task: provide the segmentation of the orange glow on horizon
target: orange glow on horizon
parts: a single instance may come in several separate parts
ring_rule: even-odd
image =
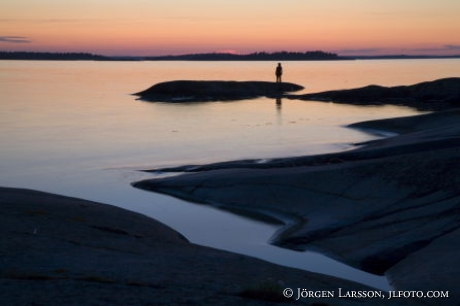
[[[386,53],[431,54],[460,54],[460,20],[457,16],[460,11],[460,3],[447,0],[401,0],[396,3],[384,1],[351,0],[347,2],[330,0],[312,0],[308,1],[288,0],[282,2],[271,0],[249,2],[241,0],[225,1],[197,0],[192,3],[184,0],[160,0],[153,4],[147,2],[125,3],[102,0],[96,2],[89,0],[72,1],[44,0],[39,4],[32,0],[13,1],[9,0],[0,13],[0,50],[63,51],[89,52],[110,55],[157,55],[211,52],[226,50],[242,54],[260,51],[299,51],[320,50],[342,54],[360,53],[377,54]],[[17,42],[7,37],[23,37],[31,42]]]

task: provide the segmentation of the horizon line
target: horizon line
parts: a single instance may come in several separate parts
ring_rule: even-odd
[[[341,55],[338,53],[319,50],[299,51],[285,51],[287,50],[270,52],[264,51],[257,51],[249,53],[239,53],[220,51],[201,52],[193,53],[174,54],[154,55],[110,55],[99,53],[94,53],[87,51],[21,51],[17,50],[13,51],[9,50],[0,50],[0,53],[11,53],[50,54],[81,54],[111,58],[134,58],[138,59],[149,58],[166,58],[164,57],[174,58],[187,56],[206,55],[227,55],[237,57],[241,56],[241,57],[260,54],[272,55],[285,54],[294,54],[305,55],[309,53],[321,53],[338,57],[338,59],[343,58],[368,58],[391,57],[400,57],[423,58],[437,57],[438,58],[451,58],[460,57],[460,53],[448,55],[435,53],[431,54],[386,53],[377,55],[355,54]]]

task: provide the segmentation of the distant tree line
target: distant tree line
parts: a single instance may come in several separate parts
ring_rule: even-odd
[[[285,61],[308,60],[333,60],[342,59],[337,54],[320,51],[294,52],[281,51],[283,52],[266,53],[268,52],[258,52],[244,55],[227,53],[205,53],[197,54],[175,55],[148,57],[143,58],[146,60],[179,60],[212,61],[226,61],[237,60],[258,61],[281,60]]]
[[[437,58],[460,58],[460,55],[451,55],[447,56],[433,55],[385,55],[363,56],[338,56],[337,54],[323,51],[291,52],[286,51],[270,53],[266,52],[257,52],[249,54],[215,53],[206,53],[177,55],[155,56],[106,56],[88,53],[68,52],[70,53],[44,52],[3,51],[0,51],[0,60],[82,60],[105,61],[141,61],[145,60],[158,61],[303,61],[326,60],[346,60],[365,59],[369,60],[376,59],[414,59]]]
[[[0,51],[0,60],[109,60],[109,58],[101,55],[96,55],[88,53],[76,53],[72,52],[68,53],[41,52],[16,52]]]
[[[294,52],[288,52],[286,51],[270,53],[264,52],[257,52],[243,55],[239,54],[223,53],[204,53],[196,54],[174,55],[141,57],[129,56],[122,57],[97,55],[88,53],[78,53],[74,52],[66,53],[44,52],[16,52],[0,51],[0,60],[103,60],[107,61],[124,60],[129,60],[176,61],[184,60],[189,61],[269,61],[273,60],[278,61],[325,60],[332,60],[343,59],[336,54],[320,51]]]

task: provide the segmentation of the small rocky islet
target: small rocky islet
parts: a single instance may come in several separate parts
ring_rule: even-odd
[[[173,103],[227,101],[235,101],[262,97],[275,98],[284,98],[308,101],[318,101],[362,105],[382,105],[387,104],[408,106],[424,111],[437,111],[460,107],[460,78],[451,77],[410,85],[389,87],[377,85],[371,85],[359,88],[334,90],[315,93],[299,94],[292,93],[305,88],[298,84],[282,82],[251,81],[181,80],[158,83],[143,91],[134,94],[140,100],[154,102],[168,102]]]
[[[278,97],[288,92],[292,92],[302,90],[302,86],[291,83],[282,83],[258,81],[210,81],[188,80],[173,81],[158,83],[143,91],[134,94],[141,100],[155,102],[169,102],[173,103],[196,102],[223,101],[233,101],[263,97]]]

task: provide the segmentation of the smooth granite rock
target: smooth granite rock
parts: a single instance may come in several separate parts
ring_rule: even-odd
[[[385,86],[372,85],[360,88],[353,89],[337,90],[299,95],[291,95],[290,98],[294,99],[322,101],[363,105],[371,105],[390,104],[410,106],[422,110],[437,110],[460,107],[460,78],[445,78],[441,79],[407,86],[383,87]]]
[[[246,99],[251,99],[261,97],[271,97],[276,98],[288,92],[298,91],[304,88],[299,85],[291,83],[281,83],[257,81],[206,81],[184,80],[165,82],[154,85],[148,89],[135,94],[141,100],[156,102],[173,102],[177,103],[184,102],[230,101]]]
[[[306,271],[283,267],[250,257],[191,244],[179,233],[154,220],[136,213],[108,205],[24,189],[0,188],[0,305],[44,305],[48,306],[77,305],[119,306],[134,305],[139,306],[162,305],[291,305],[295,298],[289,299],[283,296],[284,288],[307,288],[312,291],[360,291],[368,291],[374,289],[357,283]],[[335,298],[314,298],[318,305],[356,306],[361,305],[401,305],[396,302],[378,299],[353,299],[339,298],[336,293]],[[311,305],[311,299],[300,299],[297,303]]]
[[[285,222],[286,228],[274,237],[272,243],[287,248],[298,250],[318,250],[330,256],[361,269],[378,274],[388,273],[394,286],[399,290],[414,288],[427,288],[436,283],[436,288],[452,289],[452,283],[458,283],[458,274],[448,272],[447,265],[457,272],[460,263],[458,235],[454,235],[460,228],[460,123],[458,109],[448,112],[380,121],[366,124],[375,128],[394,125],[398,130],[402,126],[411,132],[397,136],[370,142],[355,150],[339,153],[294,158],[277,159],[260,164],[255,160],[238,161],[199,166],[185,166],[181,169],[196,172],[162,179],[154,179],[133,183],[135,187],[171,195],[195,202],[219,206],[243,213],[260,214]],[[445,305],[458,305],[460,294],[458,290],[451,293],[452,298],[441,304]],[[439,300],[423,301],[435,306]],[[438,257],[428,260],[431,253]],[[429,273],[430,278],[418,277]]]

